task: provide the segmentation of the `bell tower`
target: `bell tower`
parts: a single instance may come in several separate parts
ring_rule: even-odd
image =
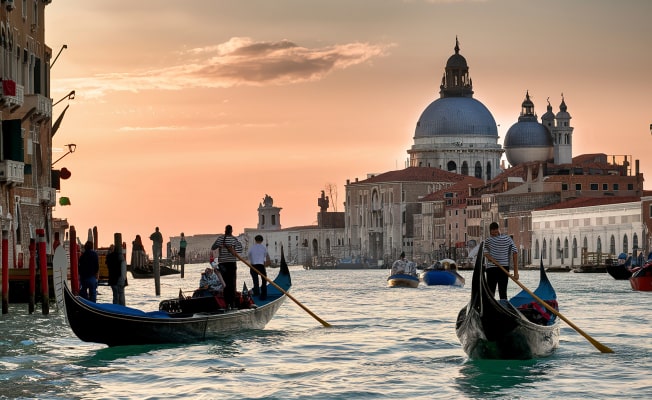
[[[282,208],[273,206],[273,201],[272,197],[266,194],[263,200],[260,204],[258,208],[258,223],[257,230],[281,230],[280,216],[280,212]]]

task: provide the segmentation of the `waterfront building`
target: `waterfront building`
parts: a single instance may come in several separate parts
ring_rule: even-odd
[[[3,236],[10,244],[7,255],[11,267],[27,267],[30,239],[36,239],[36,229],[44,229],[48,252],[50,254],[55,231],[66,224],[53,225],[52,210],[56,203],[56,192],[62,177],[61,170],[52,170],[52,145],[53,137],[52,114],[53,102],[50,96],[50,74],[52,50],[45,42],[45,8],[52,0],[34,1],[3,1],[0,8],[0,76],[2,80],[0,99],[1,140],[0,145],[0,220]]]
[[[604,265],[607,259],[615,260],[620,253],[636,256],[642,251],[646,256],[650,245],[649,238],[649,217],[644,217],[644,204],[650,200],[642,201],[641,197],[623,196],[621,197],[592,197],[578,198],[549,205],[532,211],[532,250],[534,260],[543,259],[544,265],[552,267],[576,267],[597,264]],[[595,257],[587,257],[588,253]]]

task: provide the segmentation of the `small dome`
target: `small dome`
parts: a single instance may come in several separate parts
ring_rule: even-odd
[[[546,161],[552,158],[553,152],[553,140],[548,130],[541,124],[535,121],[520,121],[510,127],[506,135],[503,146],[506,152],[507,161],[512,165],[517,165],[525,162],[542,161]]]
[[[446,68],[452,67],[453,68],[468,69],[467,61],[466,60],[462,55],[458,54],[453,54],[448,60],[446,64]]]
[[[482,103],[475,99],[467,97],[446,97],[437,99],[433,102],[424,110],[419,119],[415,131],[415,137],[443,136],[464,135],[478,135],[483,136],[498,137],[497,126],[494,118],[490,112]]]

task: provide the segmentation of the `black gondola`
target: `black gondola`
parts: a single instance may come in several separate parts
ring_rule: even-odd
[[[270,321],[287,297],[286,292],[291,288],[291,277],[283,256],[279,273],[274,281],[283,291],[272,285],[268,285],[267,298],[263,301],[256,296],[252,299],[254,304],[240,309],[226,310],[217,297],[182,297],[161,301],[159,311],[146,312],[121,305],[93,303],[72,294],[69,288],[64,284],[64,299],[67,320],[74,333],[83,341],[101,343],[111,346],[170,343],[190,343],[219,337],[227,333],[247,329],[262,329]]]
[[[529,294],[525,291],[521,291],[507,302],[498,300],[489,292],[485,276],[485,270],[482,244],[478,252],[472,279],[471,300],[459,313],[456,324],[456,333],[464,350],[471,359],[527,359],[547,356],[553,353],[559,344],[560,323],[555,314],[550,313]],[[541,261],[540,270],[540,282],[534,294],[556,308],[556,294],[548,278]]]
[[[630,255],[629,257],[622,253],[617,259],[617,263],[613,264],[608,264],[606,267],[608,274],[617,280],[628,280],[632,275],[632,258]]]

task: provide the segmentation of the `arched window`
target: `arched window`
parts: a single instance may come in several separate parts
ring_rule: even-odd
[[[602,247],[601,238],[598,236],[597,240],[596,251],[598,253],[602,253]]]
[[[453,161],[449,161],[447,164],[447,171],[452,172],[457,172],[457,166],[455,162]]]
[[[536,259],[540,258],[539,251],[539,243],[538,238],[535,242],[534,257]]]
[[[565,238],[564,241],[563,256],[564,258],[568,258],[569,252],[569,242],[567,238]]]
[[[577,249],[577,239],[575,238],[573,238],[572,253],[572,258],[577,258],[578,254]]]
[[[545,238],[543,241],[542,249],[542,253],[541,258],[543,259],[547,259],[547,244]]]
[[[583,248],[587,250],[585,251],[588,251],[588,241],[587,237],[584,237],[583,244]]]
[[[553,258],[558,259],[561,257],[562,250],[561,246],[561,242],[559,238],[557,238],[556,243],[555,254]]]
[[[318,256],[319,254],[319,250],[318,241],[315,239],[313,239],[312,244],[312,256]]]
[[[461,174],[464,175],[468,175],[469,169],[468,164],[465,160],[462,164],[461,170]]]
[[[491,163],[487,162],[486,171],[486,178],[487,180],[491,180],[492,176],[491,177],[492,173]]]
[[[614,235],[611,235],[610,242],[610,251],[609,249],[610,254],[616,254],[615,239]]]
[[[629,236],[625,235],[623,237],[623,253],[628,254],[629,252],[628,237]]]
[[[636,233],[634,233],[633,236],[633,250],[635,250],[639,249],[638,241],[638,237]]]
[[[482,179],[482,170],[481,163],[478,161],[476,161],[474,169],[474,176],[479,179]]]

